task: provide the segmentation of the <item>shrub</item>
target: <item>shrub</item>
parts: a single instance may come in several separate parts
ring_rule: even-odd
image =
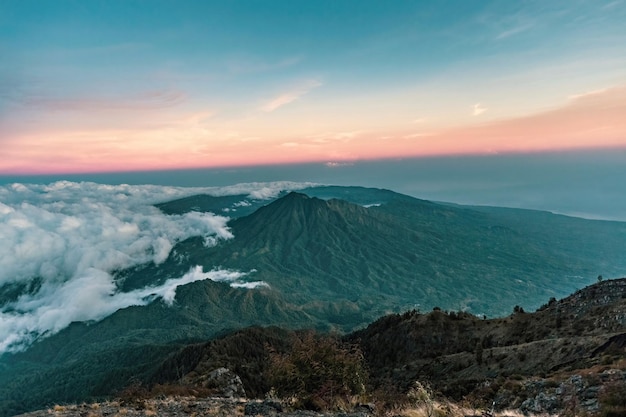
[[[149,391],[138,381],[133,381],[131,384],[118,393],[117,397],[122,405],[132,405],[140,407],[144,404],[145,400],[150,397]]]
[[[273,388],[280,397],[292,399],[292,403],[296,408],[319,409],[319,410],[344,408],[353,396],[365,393],[365,385],[367,381],[367,374],[364,367],[364,360],[361,350],[356,346],[343,343],[338,338],[331,336],[319,336],[310,331],[295,337],[292,349],[284,355],[270,350],[270,359],[271,365],[268,372],[268,377]]]
[[[424,408],[428,416],[432,416],[434,411],[434,401],[432,397],[432,392],[429,386],[416,381],[407,393],[407,397],[414,407],[420,407]]]
[[[604,386],[598,397],[602,417],[617,417],[626,415],[626,382],[616,382],[612,384]]]

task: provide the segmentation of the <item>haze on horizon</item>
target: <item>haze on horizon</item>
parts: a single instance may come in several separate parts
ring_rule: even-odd
[[[387,2],[365,1],[266,2],[244,1],[50,1],[4,0],[0,7],[0,176],[237,167],[282,164],[321,163],[340,164],[381,159],[466,155],[540,154],[568,151],[626,150],[626,1],[593,1],[509,2],[487,1]]]

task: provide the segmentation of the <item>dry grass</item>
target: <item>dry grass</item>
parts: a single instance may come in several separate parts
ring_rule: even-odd
[[[435,401],[432,407],[423,406],[406,408],[390,411],[385,414],[389,416],[412,417],[459,417],[472,416],[481,417],[484,410],[462,407],[454,403],[448,402],[441,402]],[[526,415],[517,410],[506,410],[492,414],[495,417],[530,417]],[[547,414],[531,414],[532,417],[557,417]]]
[[[419,406],[409,407],[401,408],[403,409],[389,411],[389,415],[405,417],[463,417],[466,415],[472,415],[472,411],[477,411],[475,410],[468,411],[467,409],[460,407],[452,403],[435,401],[430,404],[423,404]],[[480,412],[478,410],[476,415],[480,416]]]

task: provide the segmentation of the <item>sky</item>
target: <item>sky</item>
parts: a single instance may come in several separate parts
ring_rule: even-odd
[[[626,0],[586,1],[380,1],[358,0],[328,1],[157,1],[0,0],[0,175],[62,175],[94,173],[319,163],[331,166],[383,159],[534,154],[561,152],[623,152],[626,143]]]

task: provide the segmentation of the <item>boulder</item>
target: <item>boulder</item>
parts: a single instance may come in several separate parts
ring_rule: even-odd
[[[211,389],[215,389],[217,391],[217,395],[229,398],[243,398],[246,396],[242,381],[238,375],[226,368],[218,368],[209,373],[204,383],[204,386]]]

